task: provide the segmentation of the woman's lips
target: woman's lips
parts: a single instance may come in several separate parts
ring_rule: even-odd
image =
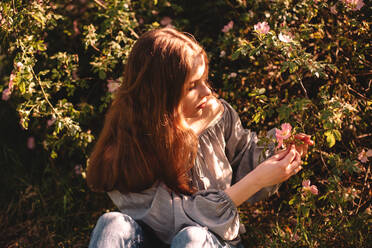
[[[208,100],[205,100],[205,101],[198,105],[197,108],[201,108],[200,109],[205,107],[207,103]]]

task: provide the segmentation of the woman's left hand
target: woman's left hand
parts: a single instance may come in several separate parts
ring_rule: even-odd
[[[295,139],[302,141],[302,144],[296,144],[296,148],[297,152],[302,156],[300,157],[305,157],[306,153],[307,154],[309,144],[310,146],[314,145],[314,141],[311,140],[311,136],[303,133],[300,133],[295,135]]]

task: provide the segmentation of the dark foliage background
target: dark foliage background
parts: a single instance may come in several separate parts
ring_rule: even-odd
[[[105,194],[91,193],[85,183],[86,161],[102,126],[104,114],[122,75],[122,69],[131,46],[141,33],[160,26],[173,26],[180,30],[191,33],[206,48],[210,61],[210,78],[217,93],[232,104],[240,114],[244,125],[264,136],[266,131],[283,123],[290,123],[297,131],[311,134],[316,143],[309,153],[303,171],[281,186],[279,193],[266,201],[241,207],[240,213],[247,230],[244,239],[245,247],[367,247],[371,242],[371,182],[370,159],[372,151],[371,138],[371,43],[370,20],[371,6],[366,0],[364,6],[352,5],[363,1],[309,0],[219,0],[213,1],[177,0],[105,0],[4,0],[0,4],[0,89],[2,96],[0,103],[0,197],[0,247],[86,247],[94,224],[103,212],[116,209]],[[318,187],[319,195],[305,193],[302,182],[307,179]],[[254,29],[257,22],[266,22],[270,30]]]

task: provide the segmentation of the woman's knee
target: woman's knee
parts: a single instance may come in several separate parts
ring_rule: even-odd
[[[104,214],[99,218],[95,227],[93,231],[89,247],[107,247],[107,245],[111,245],[117,247],[136,247],[143,242],[143,233],[141,227],[129,216],[119,212],[110,212]]]
[[[188,226],[181,230],[174,238],[172,242],[172,246],[170,246],[174,248],[179,247],[209,247],[208,244],[210,244],[210,234],[206,227],[190,226]]]

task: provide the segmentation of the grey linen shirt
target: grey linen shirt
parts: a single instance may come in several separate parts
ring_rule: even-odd
[[[121,212],[127,214],[137,221],[141,221],[151,227],[159,238],[164,242],[169,244],[177,233],[186,226],[201,226],[216,234],[225,241],[234,244],[239,240],[239,234],[242,230],[237,208],[224,190],[242,178],[266,158],[272,155],[274,151],[274,144],[271,144],[267,150],[257,145],[258,139],[255,133],[243,128],[239,117],[235,110],[225,101],[220,99],[224,107],[224,111],[221,118],[207,128],[199,137],[198,151],[195,164],[190,173],[192,181],[198,192],[190,196],[172,192],[161,182],[157,182],[150,188],[139,193],[122,194],[118,191],[107,192],[109,196]],[[263,188],[246,202],[252,203],[265,198],[277,190],[278,186]],[[276,129],[272,129],[268,135],[272,136]]]

